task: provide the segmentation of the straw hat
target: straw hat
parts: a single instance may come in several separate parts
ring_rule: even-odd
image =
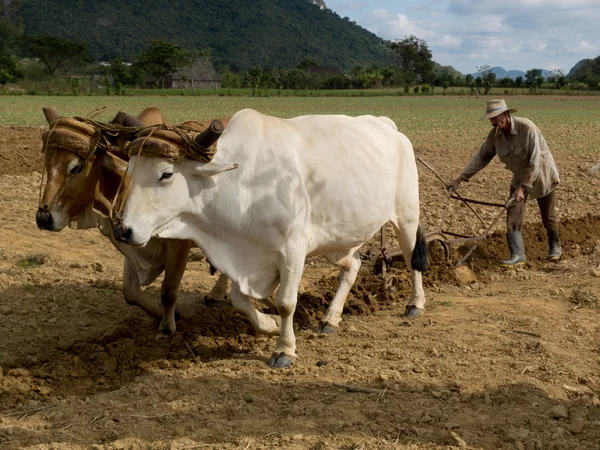
[[[508,109],[508,108],[504,99],[495,99],[487,101],[487,106],[485,115],[480,118],[480,120],[489,119],[501,114],[504,112],[508,112],[512,114],[518,110],[514,109]]]

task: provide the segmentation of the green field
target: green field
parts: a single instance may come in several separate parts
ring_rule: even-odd
[[[68,96],[0,96],[0,125],[13,125],[46,126],[41,107],[54,106],[65,116],[85,116],[96,109],[106,106],[107,110],[99,116],[99,120],[109,120],[120,110],[135,114],[150,106],[158,106],[168,121],[178,123],[187,120],[202,120],[230,115],[243,108],[253,108],[263,113],[286,118],[307,114],[385,115],[393,119],[401,130],[410,138],[417,149],[424,147],[443,150],[449,146],[476,149],[481,143],[489,126],[487,121],[478,121],[485,108],[486,98],[447,96],[419,97],[411,96],[363,97],[267,97],[185,96],[80,97]],[[507,98],[508,105],[519,110],[517,114],[532,119],[542,130],[552,149],[559,146],[572,152],[599,152],[598,139],[600,132],[600,97],[513,96]]]

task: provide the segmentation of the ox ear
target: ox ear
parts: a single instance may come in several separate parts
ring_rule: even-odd
[[[96,159],[101,166],[109,171],[122,175],[127,171],[128,163],[125,161],[110,153],[102,151],[96,152]]]
[[[239,167],[239,163],[222,163],[211,162],[194,167],[194,175],[197,176],[208,178],[223,172],[236,169]]]

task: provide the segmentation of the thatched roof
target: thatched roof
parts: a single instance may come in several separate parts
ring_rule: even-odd
[[[205,57],[198,57],[191,65],[178,70],[172,74],[170,74],[168,78],[172,80],[181,80],[183,79],[201,81],[221,81],[220,75],[217,73],[209,59]]]

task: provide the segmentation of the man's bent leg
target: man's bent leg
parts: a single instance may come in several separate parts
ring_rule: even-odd
[[[510,252],[509,259],[501,260],[499,264],[503,267],[512,267],[524,264],[526,260],[524,252],[524,245],[522,231],[523,218],[525,209],[526,198],[521,201],[513,203],[507,208],[507,230],[506,237]],[[509,198],[514,194],[515,189],[511,186]]]

